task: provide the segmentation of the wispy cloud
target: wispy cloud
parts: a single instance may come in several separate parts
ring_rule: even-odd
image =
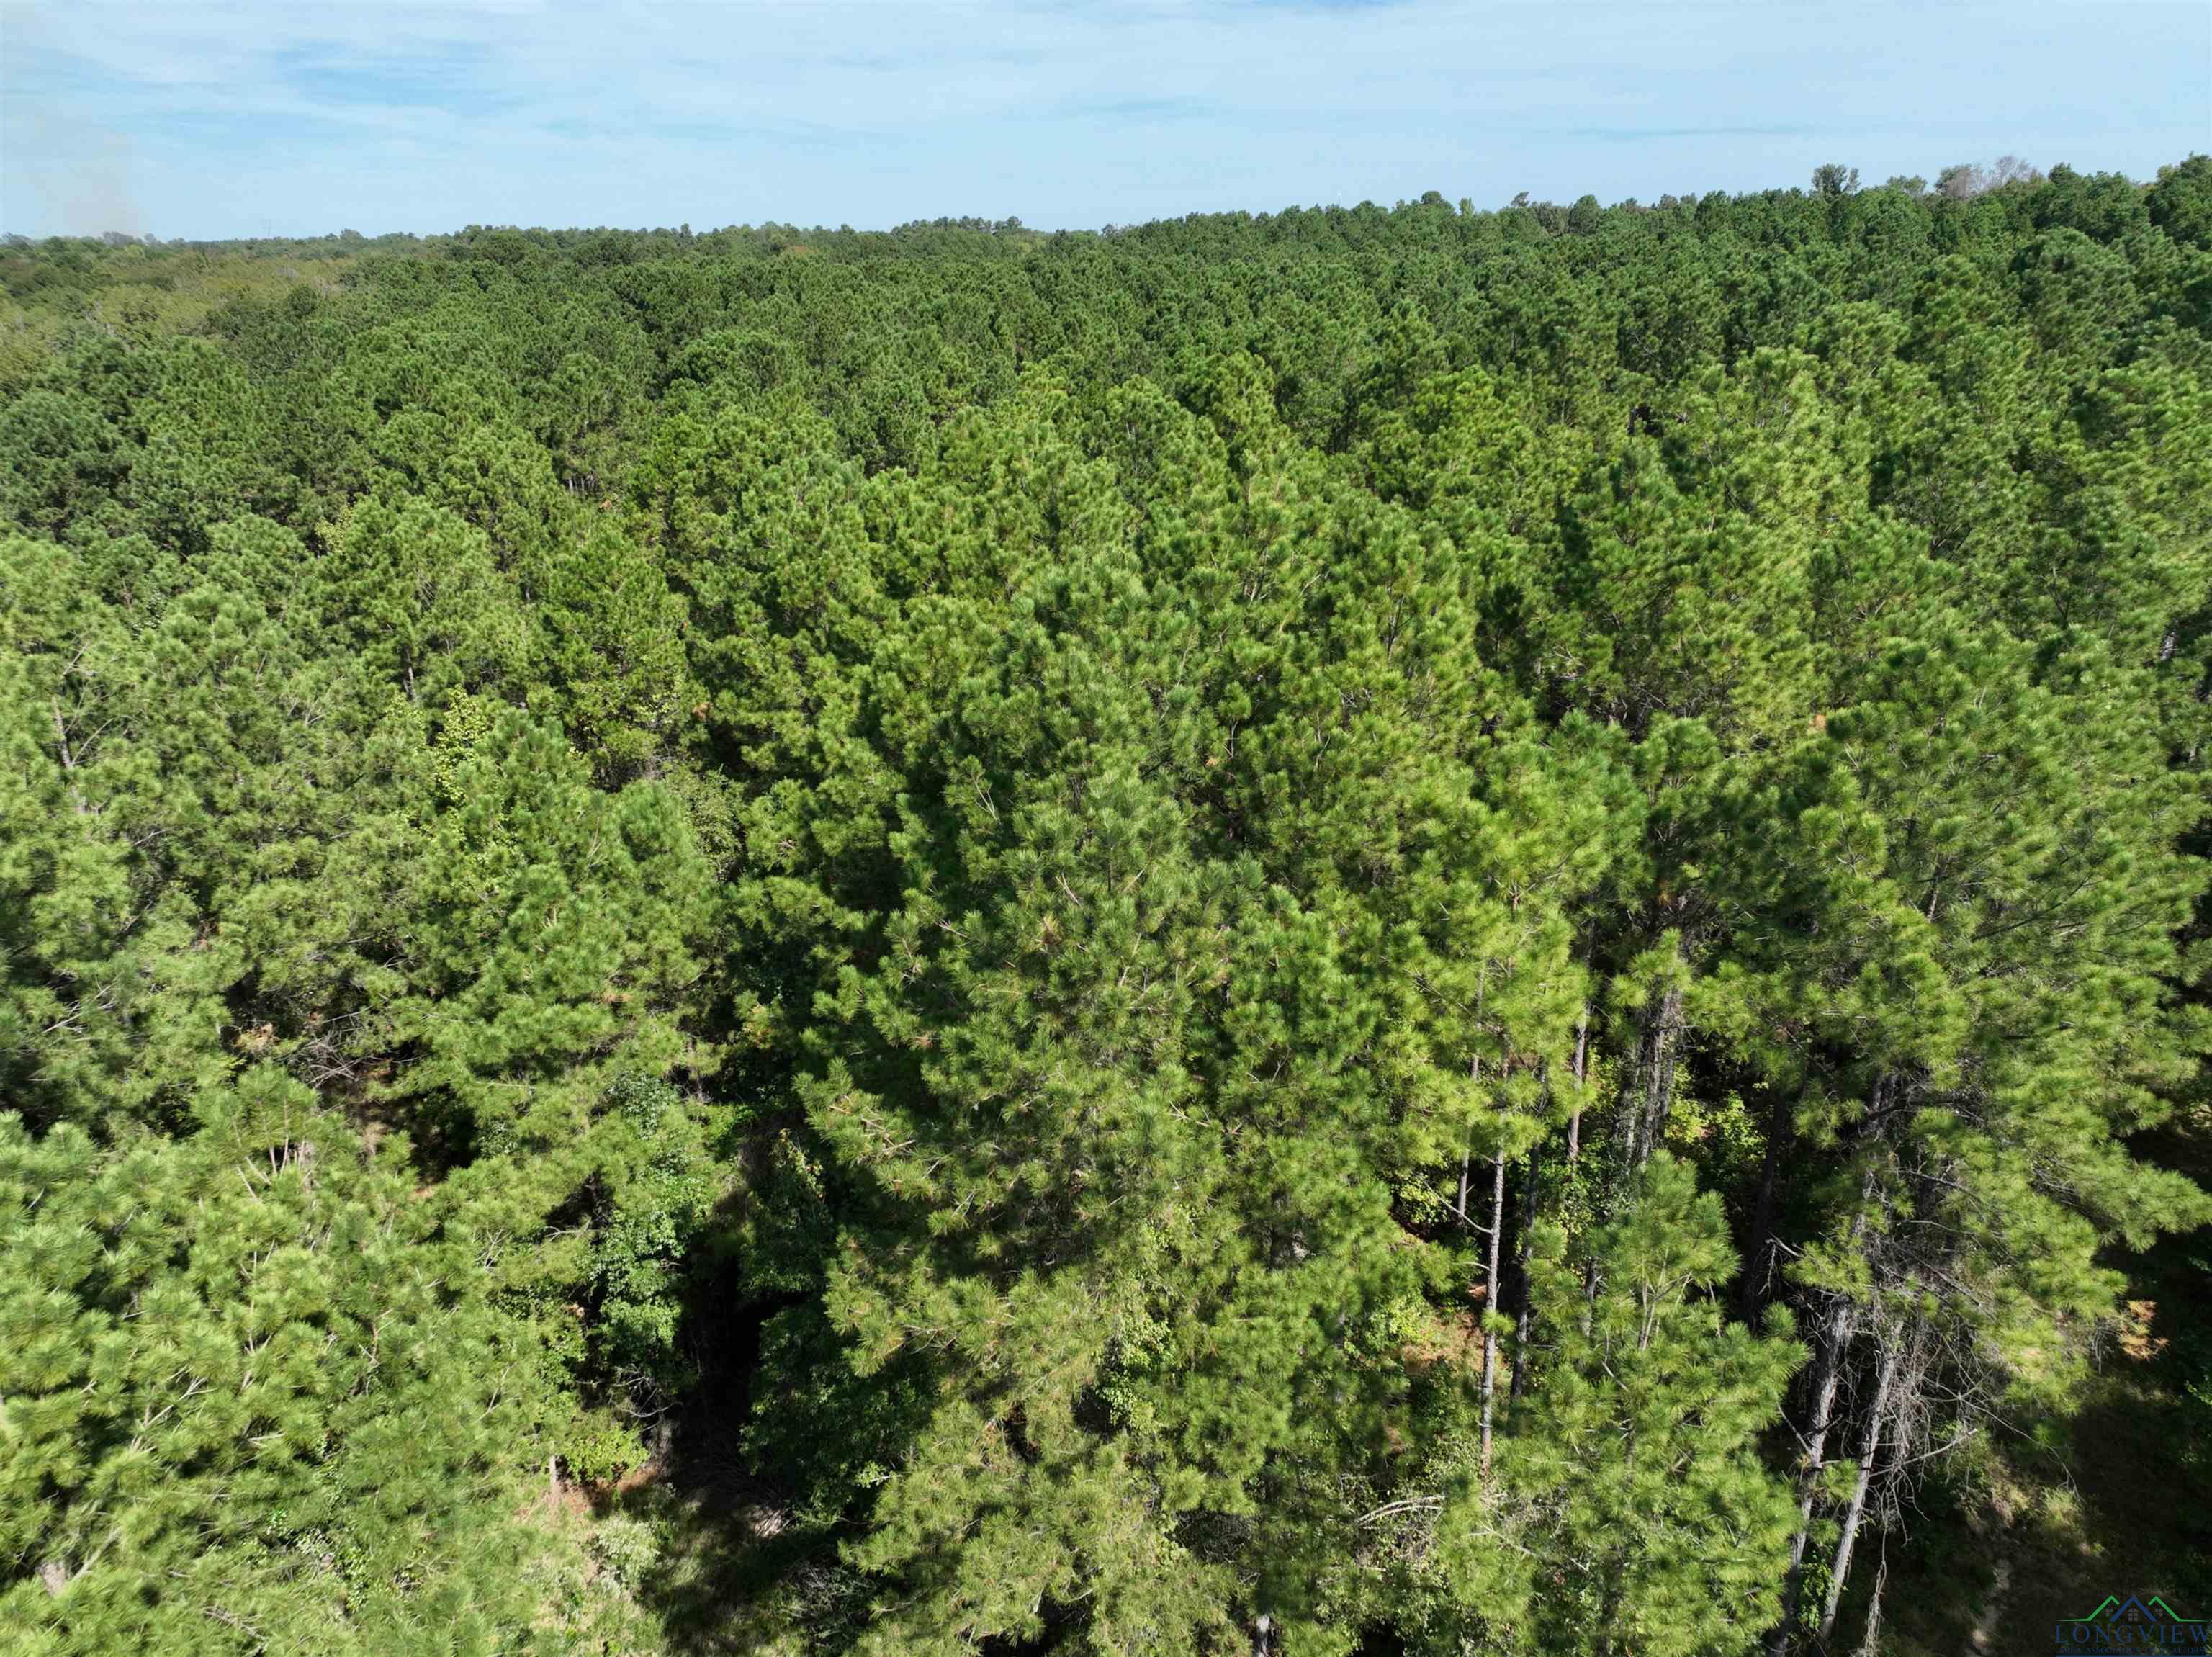
[[[1697,138],[1791,138],[1812,136],[1820,130],[1805,125],[1650,126],[1646,125],[1566,127],[1555,130],[1557,137],[1593,140],[1604,143],[1632,143],[1653,140]]]
[[[519,93],[503,84],[492,45],[483,40],[450,41],[390,52],[363,52],[341,41],[319,40],[284,47],[269,55],[273,82],[307,103],[411,108],[472,109],[482,113],[512,108],[524,101]]]
[[[1224,107],[1216,101],[1193,97],[1136,97],[1098,102],[1079,103],[1066,107],[1065,113],[1084,119],[1112,122],[1146,122],[1198,119],[1221,114]]]

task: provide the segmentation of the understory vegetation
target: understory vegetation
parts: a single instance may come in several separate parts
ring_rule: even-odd
[[[2206,1293],[2206,785],[2212,689],[2212,160],[2156,180],[2025,170],[1618,205],[1418,202],[1049,235],[979,220],[855,231],[515,231],[230,246],[14,241],[0,257],[0,1644],[17,1652],[1450,1654],[1692,1657],[2020,1647],[2115,1591],[2212,1600],[2212,1296]]]

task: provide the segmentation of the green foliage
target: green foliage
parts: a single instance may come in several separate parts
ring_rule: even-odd
[[[515,1337],[486,1305],[480,1270],[465,1245],[441,1239],[434,1209],[416,1198],[391,1145],[373,1152],[300,1086],[263,1066],[199,1102],[194,1130],[176,1139],[136,1135],[106,1150],[69,1124],[33,1140],[17,1118],[0,1118],[6,1294],[0,1374],[7,1441],[0,1625],[23,1651],[263,1649],[291,1642],[325,1649],[477,1652],[508,1648],[538,1612],[517,1573],[543,1543],[505,1513],[520,1500],[504,1451],[519,1404],[496,1380],[516,1359]]]
[[[981,220],[853,231],[520,231],[218,248],[49,242],[0,257],[0,1629],[23,1648],[1281,1653],[1727,1652],[1839,1642],[1868,1615],[1864,1544],[1931,1477],[1963,1514],[1985,1439],[2056,1447],[2124,1285],[2113,1254],[2207,1215],[2172,1148],[2202,1136],[2208,675],[2212,656],[2212,163],[2191,157],[2152,183],[2014,167],[1732,198],[1297,210],[1049,236]]]
[[[1465,1476],[1437,1520],[1437,1568],[1453,1594],[1503,1649],[1552,1652],[1741,1653],[1752,1649],[1776,1613],[1776,1571],[1794,1516],[1784,1483],[1763,1465],[1758,1446],[1805,1350],[1789,1339],[1790,1319],[1777,1307],[1763,1334],[1727,1322],[1712,1295],[1737,1267],[1717,1196],[1696,1191],[1692,1169],[1662,1154],[1649,1165],[1626,1216],[1572,1241],[1555,1227],[1540,1231],[1531,1258],[1531,1292],[1556,1310],[1539,1344],[1532,1389],[1502,1447],[1494,1486]]]

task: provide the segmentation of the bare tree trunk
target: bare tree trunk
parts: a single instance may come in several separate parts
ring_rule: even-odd
[[[1633,1067],[1620,1093],[1617,1136],[1621,1140],[1625,1168],[1632,1172],[1642,1168],[1662,1136],[1670,1110],[1674,1080],[1676,1034],[1681,1025],[1682,996],[1680,988],[1670,986],[1639,1015],[1638,1044]]]
[[[1789,1100],[1778,1095],[1771,1111],[1751,1232],[1751,1246],[1747,1252],[1739,1301],[1740,1314],[1747,1324],[1753,1320],[1764,1306],[1773,1264],[1776,1195],[1783,1155],[1791,1126]]]
[[[1596,1657],[1613,1657],[1615,1629],[1621,1617],[1622,1588],[1619,1567],[1615,1564],[1608,1567],[1600,1608],[1595,1648]]]
[[[1539,1148],[1532,1148],[1527,1161],[1524,1185],[1517,1206],[1515,1257],[1516,1313],[1516,1351],[1508,1399],[1517,1400],[1523,1395],[1528,1380],[1529,1339],[1532,1314],[1528,1267],[1530,1239],[1540,1191],[1540,1160]]]
[[[1799,1473],[1799,1522],[1791,1541],[1790,1558],[1784,1582],[1779,1618],[1768,1640],[1769,1657],[1785,1657],[1794,1630],[1802,1589],[1804,1559],[1820,1481],[1842,1366],[1843,1353],[1850,1334],[1850,1308],[1849,1301],[1837,1298],[1820,1337],[1812,1392],[1811,1431],[1803,1437],[1804,1451]]]
[[[1456,1215],[1462,1226],[1472,1225],[1468,1206],[1470,1192],[1470,1176],[1472,1149],[1472,1133],[1463,1148],[1458,1186]],[[1470,1081],[1480,1084],[1480,1062],[1478,1057],[1470,1059]]]
[[[1651,1039],[1653,1048],[1646,1084],[1641,1154],[1636,1164],[1640,1167],[1662,1141],[1670,1111],[1674,1082],[1677,1038],[1681,1024],[1683,995],[1679,988],[1670,986],[1661,998],[1658,1022]]]
[[[1578,1016],[1572,1066],[1572,1075],[1576,1090],[1576,1100],[1568,1126],[1567,1161],[1571,1164],[1578,1161],[1580,1129],[1585,1087],[1589,1015],[1586,1007]]]
[[[1643,1112],[1640,1080],[1646,1044],[1640,1016],[1636,1045],[1629,1057],[1627,1073],[1620,1083],[1613,1136],[1617,1144],[1621,1171],[1632,1171],[1644,1164],[1639,1143]]]
[[[1899,1363],[1900,1342],[1892,1328],[1881,1333],[1875,1390],[1861,1435],[1857,1473],[1845,1514],[1831,1574],[1830,1584],[1820,1627],[1820,1638],[1824,1648],[1831,1637],[1847,1582],[1857,1533],[1863,1520]]]
[[[1887,1577],[1886,1556],[1880,1562],[1871,1595],[1858,1657],[1879,1657],[1882,1599]]]
[[[1497,1339],[1492,1315],[1497,1309],[1499,1282],[1500,1246],[1505,1185],[1505,1157],[1502,1148],[1494,1158],[1491,1228],[1487,1246],[1486,1288],[1483,1310],[1483,1364],[1481,1392],[1480,1472],[1486,1481],[1491,1469]]]

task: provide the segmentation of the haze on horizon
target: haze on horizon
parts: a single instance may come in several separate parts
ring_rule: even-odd
[[[1428,189],[1492,207],[1518,192],[1607,200],[1797,184],[1825,161],[1856,165],[1869,181],[2004,154],[2141,177],[2212,143],[2212,7],[2129,0],[2010,5],[1471,4],[1455,0],[738,0],[635,8],[546,4],[52,4],[0,0],[0,229],[34,235],[121,231],[172,238],[436,231],[471,223],[664,225],[784,222],[879,227],[943,215],[1013,216],[1042,228],[1089,227],[1206,210],[1410,198]]]

